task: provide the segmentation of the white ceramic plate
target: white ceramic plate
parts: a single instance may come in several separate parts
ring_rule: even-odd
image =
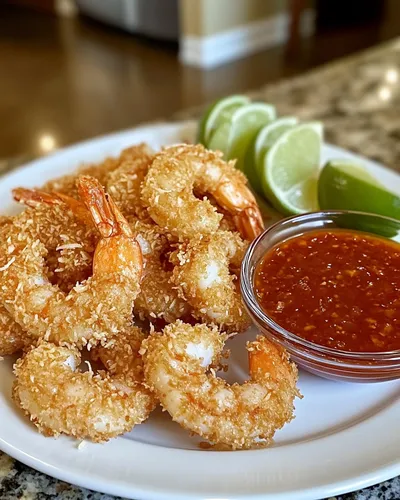
[[[19,412],[11,400],[12,360],[6,359],[0,365],[0,449],[24,463],[42,472],[74,484],[107,493],[138,499],[222,499],[227,498],[300,499],[317,499],[368,486],[400,474],[400,381],[377,384],[356,384],[332,382],[301,372],[299,385],[305,399],[296,401],[296,419],[276,434],[275,445],[269,449],[229,452],[204,451],[198,448],[199,439],[191,437],[166,415],[157,410],[146,423],[135,428],[131,433],[103,445],[88,443],[78,450],[76,441],[66,437],[52,439],[41,436]],[[107,155],[116,155],[123,147],[145,140],[154,148],[194,138],[194,123],[178,123],[149,126],[112,135],[79,144],[25,166],[0,180],[0,213],[11,213],[17,209],[10,196],[10,189],[16,186],[37,186],[54,177],[70,172],[82,162],[99,161]],[[230,344],[232,354],[228,378],[242,380],[246,377],[247,361],[244,346],[246,339],[254,337],[256,329],[251,329],[246,335],[237,337]],[[385,184],[400,192],[400,176],[376,164],[363,159],[364,164]],[[333,157],[358,159],[353,155],[326,144],[323,149],[324,161]]]

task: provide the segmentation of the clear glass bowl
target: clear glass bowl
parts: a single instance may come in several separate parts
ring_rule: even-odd
[[[306,214],[285,219],[270,227],[251,244],[243,260],[241,271],[241,293],[247,309],[254,323],[264,335],[286,348],[295,362],[300,366],[310,372],[326,378],[355,382],[377,382],[400,378],[400,350],[378,353],[365,352],[353,353],[334,349],[315,344],[300,337],[281,327],[261,309],[254,292],[254,276],[257,265],[268,250],[287,239],[313,230],[342,228],[376,235],[400,242],[400,221],[381,216],[357,212],[331,211],[325,211]]]

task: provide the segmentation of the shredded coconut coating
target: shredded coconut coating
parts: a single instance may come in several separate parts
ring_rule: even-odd
[[[19,324],[15,322],[15,321],[4,306],[0,303],[0,357],[13,354],[24,348],[25,346],[30,344],[31,340],[27,335]],[[0,242],[6,238],[7,230],[12,226],[12,218],[0,216]],[[4,252],[5,248],[0,247],[0,251]],[[3,255],[3,263],[7,260]]]
[[[95,442],[103,442],[129,431],[136,425],[146,420],[155,406],[154,396],[142,384],[137,372],[130,373],[125,371],[119,372],[118,366],[112,374],[103,371],[95,374],[90,370],[84,373],[77,369],[81,361],[79,351],[73,348],[58,347],[45,341],[27,353],[25,357],[17,361],[14,370],[16,377],[13,389],[13,399],[36,426],[40,432],[47,436],[69,435],[81,440],[89,439]],[[135,357],[139,356],[137,350],[131,350],[130,354]]]
[[[263,230],[263,221],[254,197],[246,186],[247,178],[234,167],[234,162],[226,162],[222,160],[222,153],[206,150],[202,145],[179,145],[166,148],[156,155],[143,184],[142,191],[142,201],[148,208],[148,212],[155,222],[182,240],[202,234],[213,234],[219,227],[223,216],[206,196],[212,196],[214,201],[224,210],[232,214],[237,228],[245,239],[252,239]]]
[[[0,305],[0,356],[10,355],[18,352],[27,346],[31,344],[33,340],[15,320],[10,315],[6,308]]]
[[[295,365],[289,361],[289,356],[285,351],[260,336],[253,342],[248,342],[247,349],[249,353],[250,380],[241,385],[236,383],[231,385],[217,376],[213,370],[208,368],[218,357],[221,353],[226,336],[220,334],[217,328],[210,328],[205,325],[190,326],[178,321],[165,328],[162,335],[154,333],[142,343],[145,377],[148,385],[156,394],[164,408],[176,422],[186,429],[201,436],[213,444],[226,446],[232,449],[242,449],[260,445],[260,440],[265,446],[271,444],[275,432],[293,419],[294,398],[300,395],[296,387],[298,374]]]
[[[90,352],[92,360],[100,361],[111,375],[126,375],[137,381],[143,381],[143,361],[139,352],[141,348],[142,341],[146,338],[146,334],[138,326],[132,326],[125,331],[121,332],[105,346],[98,346],[93,348]]]
[[[19,224],[25,213],[17,218],[5,241],[1,242],[0,251],[0,300],[16,321],[35,338],[42,338],[60,344],[66,343],[80,347],[89,343],[89,347],[114,336],[131,324],[132,304],[140,289],[140,282],[142,271],[142,257],[139,245],[129,231],[129,235],[124,234],[122,230],[127,222],[121,217],[118,221],[111,219],[106,221],[114,229],[109,237],[103,237],[97,244],[93,262],[93,276],[78,284],[67,294],[48,280],[45,258],[48,253],[46,246],[38,239],[34,238],[40,228],[36,228],[33,235],[29,230],[30,222],[24,225]],[[107,204],[111,203],[98,188],[99,184],[95,185],[95,191],[87,190],[88,205],[107,212]],[[101,217],[97,222],[98,228],[103,228],[104,221]],[[91,183],[90,178],[85,178],[84,183]]]
[[[99,235],[93,224],[89,225],[81,222],[66,204],[55,204],[37,203],[35,207],[28,207],[20,214],[12,219],[12,225],[8,227],[7,235],[8,239],[7,248],[11,245],[20,246],[39,240],[46,248],[46,266],[48,279],[54,284],[58,285],[63,291],[67,292],[78,282],[83,281],[91,275],[93,254],[97,243],[99,239]]]
[[[142,220],[146,220],[150,219],[146,208],[143,204],[140,199],[142,183],[152,162],[154,155],[153,151],[145,144],[139,144],[136,148],[136,154],[122,162],[118,168],[109,173],[106,180],[106,187],[108,191],[125,217],[131,216],[135,216]],[[129,149],[132,152],[134,148]]]
[[[142,155],[144,144],[140,144],[124,149],[118,157],[109,157],[97,164],[82,165],[74,173],[59,178],[53,179],[46,183],[42,188],[44,191],[62,193],[74,197],[78,197],[78,189],[76,183],[80,175],[87,175],[95,178],[99,181],[101,185],[106,186],[109,174],[121,166],[121,164],[125,161],[135,160],[138,155]]]
[[[183,244],[171,255],[171,259],[175,266],[173,270],[171,279],[178,291],[180,297],[188,302],[193,307],[192,316],[208,324],[214,323],[226,332],[243,332],[250,326],[251,322],[243,304],[239,288],[239,282],[240,264],[247,246],[237,233],[226,231],[219,231],[213,235],[194,238]]]
[[[161,319],[168,323],[189,315],[191,308],[187,301],[183,298],[179,296],[177,287],[171,282],[172,272],[172,267],[168,260],[168,253],[171,249],[171,243],[168,234],[164,232],[156,225],[152,222],[145,222],[137,220],[130,220],[132,229],[137,235],[137,239],[142,250],[144,266],[140,291],[135,300],[134,307],[134,313],[142,320],[146,318],[152,321],[157,319]]]
[[[74,344],[81,346],[88,342],[92,344],[115,335],[130,322],[133,302],[139,291],[139,276],[119,274],[94,275],[84,282],[74,287],[68,295],[48,281],[44,268],[45,247],[39,242],[35,242],[15,253],[15,260],[10,267],[1,273],[0,298],[14,318],[22,327],[36,337],[43,337],[52,342]]]

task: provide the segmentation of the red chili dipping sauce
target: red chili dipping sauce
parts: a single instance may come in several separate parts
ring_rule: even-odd
[[[351,352],[380,352],[400,349],[400,245],[385,239],[361,233],[338,229],[311,232],[289,239],[268,251],[256,269],[255,278],[255,293],[261,308],[277,323],[289,331],[307,340],[320,345]]]

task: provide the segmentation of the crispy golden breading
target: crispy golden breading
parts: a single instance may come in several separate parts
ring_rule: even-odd
[[[6,308],[0,305],[0,357],[10,355],[19,352],[25,347],[30,345],[33,340],[17,322],[12,317]]]
[[[4,356],[13,354],[24,348],[25,346],[30,344],[31,340],[27,335],[24,330],[12,317],[4,305],[0,304],[0,356]],[[4,240],[9,229],[12,225],[12,218],[0,216],[0,241]],[[0,248],[0,252],[6,250]]]
[[[42,188],[44,191],[61,193],[74,197],[78,197],[78,190],[76,182],[81,175],[85,175],[93,177],[99,181],[102,186],[106,186],[109,175],[126,161],[134,161],[138,158],[140,158],[150,150],[146,144],[143,143],[124,149],[118,157],[109,157],[97,164],[83,165],[77,169],[74,173],[48,181]]]
[[[16,362],[13,398],[42,434],[49,436],[64,434],[80,439],[103,442],[129,431],[147,418],[158,402],[184,428],[223,449],[239,449],[270,445],[276,431],[293,418],[293,400],[300,395],[296,387],[297,370],[285,351],[261,337],[247,344],[251,379],[243,384],[230,384],[215,375],[227,353],[222,350],[228,338],[247,329],[251,322],[242,303],[239,287],[240,266],[249,242],[263,230],[260,211],[242,173],[235,169],[233,161],[225,162],[220,152],[207,151],[202,145],[176,145],[155,153],[144,143],[123,150],[118,157],[105,159],[102,163],[83,166],[71,175],[49,181],[41,190],[15,188],[13,197],[28,207],[16,217],[0,217],[0,356],[23,350],[25,355]],[[89,371],[81,370],[82,350],[86,345]],[[102,365],[98,371],[93,371],[91,363]]]
[[[270,444],[275,432],[288,422],[293,419],[294,398],[299,395],[296,385],[298,375],[296,366],[289,361],[288,354],[265,338],[260,336],[254,341],[248,343],[250,371],[250,380],[241,385],[236,383],[231,385],[217,376],[213,370],[207,371],[208,367],[219,359],[226,337],[219,332],[217,328],[210,328],[205,325],[190,326],[178,321],[165,328],[162,335],[154,333],[142,343],[146,383],[156,394],[165,410],[183,427],[205,438],[213,444],[224,445],[233,449],[250,448],[262,440],[266,446]]]
[[[202,145],[179,145],[166,148],[156,155],[143,184],[142,191],[142,201],[148,208],[148,212],[155,222],[182,240],[204,234],[212,234],[219,229],[222,216],[206,196],[210,195],[221,208],[232,215],[237,229],[244,239],[252,240],[263,231],[263,221],[256,200],[246,185],[247,179],[243,174],[234,168],[234,162],[226,162],[222,160],[222,153],[206,150]]]
[[[99,234],[93,223],[89,212],[83,202],[67,196],[60,197],[55,193],[48,193],[31,189],[18,188],[13,190],[13,195],[16,200],[28,207],[23,213],[13,219],[13,232],[20,230],[29,241],[39,240],[45,247],[47,251],[46,258],[47,273],[49,280],[67,294],[78,282],[84,281],[91,275],[93,255],[99,238]]]
[[[17,361],[14,370],[16,377],[13,389],[13,397],[19,407],[24,411],[40,432],[48,436],[57,436],[62,433],[80,439],[89,439],[95,442],[103,442],[129,431],[136,425],[146,420],[156,404],[155,396],[142,384],[143,376],[141,370],[130,370],[126,368],[142,364],[138,352],[142,335],[133,330],[122,335],[118,345],[118,354],[113,354],[113,346],[103,356],[108,358],[121,355],[123,348],[121,342],[126,341],[128,349],[124,357],[124,364],[116,364],[108,371],[95,374],[90,370],[84,373],[77,369],[81,361],[80,352],[74,348],[61,347],[42,341],[38,346],[33,348],[21,359]],[[137,340],[136,345],[130,336]]]
[[[172,268],[168,261],[168,253],[171,248],[170,237],[151,221],[145,222],[136,219],[131,221],[131,226],[141,247],[144,265],[143,270],[143,275],[140,291],[134,302],[134,313],[142,320],[146,318],[152,321],[157,319],[161,319],[168,323],[187,316],[190,314],[191,307],[185,299],[179,296],[177,287],[171,282],[172,274]]]
[[[136,155],[130,157],[121,162],[120,166],[116,169],[109,173],[106,179],[106,191],[110,194],[125,217],[134,216],[142,220],[151,220],[146,208],[143,204],[140,197],[142,184],[150,166],[153,160],[154,154],[150,148],[143,143],[137,147]]]
[[[130,324],[131,318],[132,304],[140,289],[140,282],[142,271],[142,256],[140,248],[128,224],[111,200],[107,199],[99,183],[92,178],[82,177],[79,182],[82,197],[92,214],[94,222],[101,235],[93,258],[93,275],[85,281],[74,287],[67,295],[58,287],[51,284],[48,279],[44,260],[47,254],[46,246],[39,240],[29,236],[29,223],[23,227],[15,223],[0,247],[1,271],[0,299],[17,322],[34,337],[46,339],[56,343],[75,344],[79,347],[87,343],[91,345],[113,336]]]
[[[181,298],[186,300],[192,306],[192,315],[199,320],[208,324],[217,324],[221,330],[229,332],[243,332],[249,327],[251,323],[242,301],[238,284],[240,269],[240,264],[248,244],[240,238],[239,234],[227,231],[217,231],[214,235],[194,238],[186,243],[181,244],[171,257],[174,267],[171,279],[178,291]]]

